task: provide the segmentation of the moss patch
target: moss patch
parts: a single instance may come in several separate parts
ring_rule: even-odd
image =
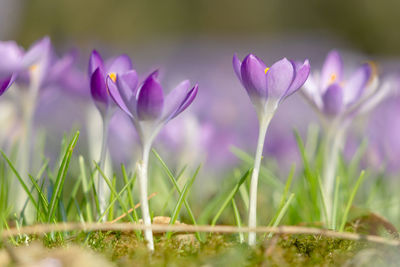
[[[119,266],[223,266],[341,266],[345,265],[352,266],[372,266],[376,265],[387,266],[395,266],[400,259],[399,248],[395,248],[358,241],[352,241],[328,238],[317,235],[277,235],[260,243],[254,248],[238,243],[236,235],[226,235],[210,234],[204,235],[205,242],[198,242],[193,235],[176,235],[167,240],[164,236],[156,236],[155,251],[152,255],[147,251],[145,243],[136,236],[135,232],[103,232],[99,231],[88,234],[80,234],[64,240],[49,236],[41,239],[43,255],[48,254],[49,248],[67,249],[72,246],[86,247],[99,254],[103,255],[105,259]],[[8,243],[7,249],[19,254],[18,249]],[[40,254],[36,245],[35,252]],[[24,250],[29,250],[30,246],[26,246]]]

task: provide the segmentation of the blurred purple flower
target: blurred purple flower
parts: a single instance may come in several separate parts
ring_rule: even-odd
[[[308,60],[305,60],[303,64],[289,60],[284,58],[274,63],[271,67],[267,67],[263,61],[252,54],[247,55],[242,62],[238,59],[236,53],[233,58],[233,67],[237,76],[246,90],[252,102],[256,108],[258,114],[266,112],[272,112],[275,110],[282,100],[289,96],[299,89],[305,83],[310,71],[310,66]]]
[[[346,112],[352,111],[357,108],[366,91],[366,89],[371,83],[374,77],[372,65],[368,63],[363,64],[347,79],[344,78],[344,70],[341,56],[338,51],[333,50],[327,55],[320,74],[318,73],[310,76],[306,83],[305,82],[304,92],[307,98],[315,108],[327,116],[332,117],[340,115]]]
[[[132,84],[136,90],[137,80],[137,75],[135,70],[133,70],[132,62],[128,56],[124,54],[117,57],[104,62],[100,54],[95,50],[93,50],[89,62],[88,73],[90,81],[90,85],[91,93],[93,99],[97,107],[102,115],[103,117],[108,112],[109,108],[112,103],[106,83],[106,79],[109,78],[113,81],[116,81],[117,75],[120,75],[124,73],[129,73],[129,78],[130,76]]]

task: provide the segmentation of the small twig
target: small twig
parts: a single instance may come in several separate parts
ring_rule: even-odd
[[[21,227],[20,229],[14,228],[4,230],[1,234],[1,238],[6,238],[20,234],[42,234],[55,231],[55,232],[66,231],[92,231],[96,230],[101,231],[129,231],[150,229],[154,232],[164,233],[169,231],[178,232],[202,232],[225,233],[234,233],[247,232],[285,234],[297,234],[320,235],[326,237],[349,240],[360,241],[366,241],[374,243],[392,246],[400,246],[400,240],[389,239],[378,236],[357,234],[353,233],[343,232],[314,228],[295,226],[265,227],[260,227],[254,228],[219,225],[215,226],[205,225],[198,226],[190,225],[175,225],[155,224],[148,226],[142,224],[122,223],[108,224],[110,223],[89,223],[85,224],[81,223],[64,223],[62,224],[44,224]]]
[[[111,221],[105,223],[112,224],[120,220],[125,217],[130,213],[134,211],[132,210],[139,208],[141,205],[140,201],[139,203],[135,205],[135,207],[130,209],[125,213],[115,219]],[[149,200],[154,197],[159,193],[155,192],[153,193],[148,196],[148,200]]]

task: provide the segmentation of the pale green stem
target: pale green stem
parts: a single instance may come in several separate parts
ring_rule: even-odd
[[[148,198],[148,191],[147,193],[148,187],[148,165],[149,155],[151,147],[151,142],[147,143],[144,143],[142,147],[142,158],[138,161],[136,166],[139,180],[138,178],[140,189],[140,199],[141,207],[143,222],[145,226],[151,226],[151,221],[149,209]],[[153,234],[151,229],[145,229],[144,232],[145,239],[147,242],[147,246],[150,251],[154,251]]]
[[[336,174],[336,171],[338,163],[339,154],[344,144],[347,123],[342,121],[335,121],[328,127],[327,134],[325,144],[325,150],[323,174],[323,183],[325,202],[327,212],[326,225],[331,227],[332,221],[336,218],[332,218],[333,212],[333,197]]]
[[[111,112],[106,112],[106,114],[103,119],[102,139],[102,143],[100,155],[100,159],[99,163],[100,169],[104,171],[106,159],[107,151],[107,147],[109,122],[111,117]],[[106,182],[104,180],[101,176],[99,172],[98,171],[97,184],[97,190],[99,199],[100,211],[100,215],[104,213],[104,212],[107,207],[107,197],[110,193],[110,190],[107,190]],[[103,218],[104,222],[106,220],[106,216],[104,216]]]
[[[33,129],[33,123],[36,106],[39,90],[39,83],[37,79],[33,78],[28,89],[27,99],[25,99],[25,105],[22,107],[23,111],[23,118],[24,130],[20,144],[18,156],[19,172],[24,181],[27,182],[29,181],[28,176],[29,171],[30,173],[30,167],[31,159],[30,161],[31,152]],[[22,208],[24,196],[19,198],[17,202],[17,208]]]
[[[260,120],[258,140],[252,175],[250,187],[249,213],[249,221],[248,225],[251,229],[256,227],[257,199],[257,192],[259,172],[266,133],[270,122],[273,116],[273,113],[266,113],[259,117]],[[256,232],[250,232],[248,238],[248,244],[252,246],[256,244]]]

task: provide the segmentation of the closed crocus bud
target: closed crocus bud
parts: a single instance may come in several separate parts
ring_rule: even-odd
[[[265,63],[259,58],[252,54],[247,55],[241,63],[235,54],[233,58],[233,66],[237,76],[246,90],[259,115],[268,112],[274,112],[281,101],[299,89],[304,83],[309,75],[310,67],[308,60],[307,60],[302,64],[294,62],[284,58],[274,63],[271,67],[267,67]]]

